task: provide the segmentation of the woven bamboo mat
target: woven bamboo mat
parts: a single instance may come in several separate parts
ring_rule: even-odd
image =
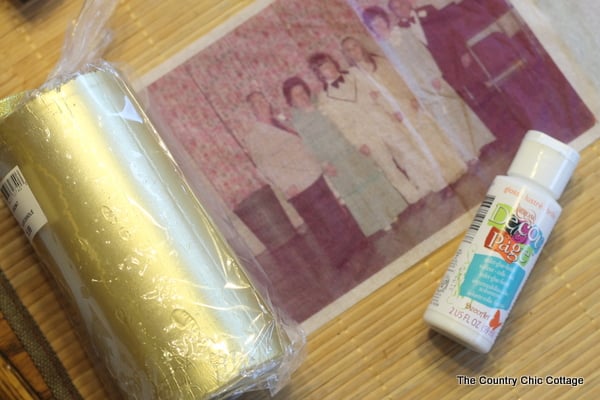
[[[277,399],[325,399],[472,398],[596,398],[600,393],[600,305],[597,301],[600,279],[596,271],[600,263],[600,210],[596,206],[600,193],[600,145],[597,141],[583,152],[581,164],[561,201],[564,212],[493,351],[487,356],[477,355],[430,331],[422,323],[421,316],[460,240],[455,239],[311,335],[306,360]],[[116,62],[135,78],[141,76],[229,17],[251,1],[196,0],[192,1],[121,0],[111,23],[115,38],[105,58]],[[59,303],[59,298],[46,279],[36,258],[3,204],[0,208],[0,265],[70,375],[74,384],[85,399],[110,399]],[[23,9],[16,7],[14,2],[0,1],[0,97],[41,85],[58,60],[67,24],[78,14],[82,1],[40,0]],[[51,396],[18,341],[3,341],[0,351],[12,357],[8,374],[0,374],[0,398],[22,398],[14,392],[31,386],[41,399]],[[459,385],[457,375],[500,377],[544,377],[548,375],[585,378],[584,385],[577,387],[544,384],[511,386]],[[10,337],[7,324],[0,324],[0,330]],[[268,398],[260,393],[245,398]]]

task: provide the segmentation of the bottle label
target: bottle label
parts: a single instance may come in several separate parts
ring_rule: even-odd
[[[29,240],[32,240],[35,235],[48,221],[39,204],[18,166],[15,166],[0,182],[0,189],[7,205],[26,235]]]
[[[559,216],[561,209],[553,199],[540,194],[517,181],[502,177],[496,179],[489,192],[476,214],[429,307],[452,318],[466,329],[472,329],[494,341]]]

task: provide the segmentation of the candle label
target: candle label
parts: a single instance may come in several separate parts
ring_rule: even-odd
[[[39,204],[18,166],[16,166],[4,177],[0,183],[0,190],[9,209],[20,225],[29,240],[32,240],[36,234],[48,221]]]

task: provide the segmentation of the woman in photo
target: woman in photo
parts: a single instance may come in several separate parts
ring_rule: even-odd
[[[324,86],[319,96],[319,110],[333,122],[351,144],[362,152],[370,155],[382,170],[390,182],[410,204],[415,203],[432,191],[434,187],[444,186],[444,182],[439,179],[435,186],[430,183],[431,168],[420,149],[419,144],[414,142],[406,128],[379,103],[379,92],[369,83],[351,71],[342,70],[336,60],[326,53],[315,53],[308,60],[311,69]]]
[[[282,125],[273,123],[274,117],[271,105],[262,92],[254,92],[246,97],[256,119],[253,128],[248,131],[243,142],[250,157],[267,181],[285,195],[288,202],[293,206],[317,240],[319,246],[329,258],[331,265],[337,267],[342,265],[365,239],[356,223],[338,201],[325,179],[320,163],[306,148],[297,133],[289,129],[282,129]]]
[[[354,217],[365,236],[369,236],[381,230],[388,230],[399,214],[407,208],[407,202],[391,184],[370,156],[359,151],[342,135],[332,121],[320,112],[308,85],[300,77],[291,77],[283,83],[283,93],[292,110],[292,123],[294,128],[300,135],[305,144],[322,164],[325,170],[331,171],[327,178],[333,189]]]
[[[382,95],[382,101],[412,135],[415,142],[419,144],[432,166],[437,166],[437,170],[430,173],[437,173],[443,186],[433,186],[434,191],[440,190],[459,179],[466,171],[466,165],[445,133],[427,111],[422,106],[409,87],[387,59],[368,51],[360,41],[353,37],[346,37],[341,43],[343,52],[351,66],[351,70],[356,70],[356,75],[362,75],[374,85]]]
[[[412,0],[389,0],[388,7],[395,20],[389,27],[376,33],[377,37],[388,42],[392,51],[388,56],[393,62],[396,68],[402,73],[423,106],[430,111],[438,123],[443,126],[464,161],[469,163],[477,160],[483,147],[497,139],[481,120],[448,83],[443,77],[441,71],[427,46],[428,42],[420,21],[418,9],[416,9]]]

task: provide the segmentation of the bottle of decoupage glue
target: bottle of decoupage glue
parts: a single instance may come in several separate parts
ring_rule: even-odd
[[[473,350],[482,353],[489,352],[512,307],[561,212],[561,208],[557,202],[569,180],[579,160],[579,154],[574,149],[543,133],[536,131],[528,131],[508,171],[508,176],[496,176],[490,188],[424,315],[425,322],[435,330]]]

